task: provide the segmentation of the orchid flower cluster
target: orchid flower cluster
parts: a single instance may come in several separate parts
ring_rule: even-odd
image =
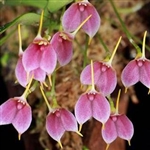
[[[45,81],[48,77],[51,86],[52,85],[51,76],[57,69],[56,67],[58,62],[60,66],[65,66],[71,61],[73,53],[73,41],[77,32],[82,28],[85,33],[89,35],[89,45],[91,40],[100,28],[100,17],[97,11],[91,3],[85,0],[73,3],[64,13],[62,19],[62,24],[63,30],[55,33],[50,40],[41,36],[42,26],[44,11],[42,11],[38,33],[31,44],[23,51],[21,37],[20,24],[18,25],[19,43],[19,56],[15,71],[17,80],[25,89],[24,93],[20,96],[8,99],[7,101],[0,106],[0,125],[12,124],[17,131],[20,139],[22,134],[29,128],[32,120],[32,111],[27,99],[28,95],[33,91],[30,90],[33,80],[40,82],[40,89],[44,99],[48,107],[49,111],[46,117],[46,130],[51,137],[58,142],[62,149],[61,138],[65,131],[70,131],[75,132],[81,136],[82,125],[91,118],[93,117],[103,125],[101,130],[102,136],[107,145],[106,149],[108,149],[110,143],[112,143],[117,137],[117,136],[128,141],[129,143],[134,133],[134,129],[132,123],[125,114],[119,114],[118,109],[120,90],[118,96],[115,108],[112,100],[107,97],[114,91],[117,84],[117,79],[116,72],[112,66],[112,62],[117,49],[122,38],[120,37],[114,50],[109,60],[99,61],[95,61],[91,60],[91,64],[86,66],[81,73],[80,80],[83,85],[88,85],[87,91],[80,96],[75,106],[75,116],[68,110],[57,105],[52,107],[48,101],[44,92],[44,85],[47,86]],[[121,77],[123,83],[126,89],[139,81],[141,82],[150,89],[150,60],[145,58],[145,47],[146,31],[144,35],[142,53],[138,54],[136,58],[127,64],[127,66],[123,69]],[[77,128],[79,123],[79,129]]]

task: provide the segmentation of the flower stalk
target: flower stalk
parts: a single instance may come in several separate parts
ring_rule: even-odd
[[[51,113],[52,109],[48,101],[48,99],[47,99],[41,86],[40,85],[40,90],[45,101],[48,108]]]
[[[119,14],[113,1],[114,0],[109,0],[113,8],[115,13],[119,20],[123,29],[123,30],[127,36],[127,37],[132,45],[134,46],[137,51],[137,53],[141,53],[141,51],[140,47],[136,44],[132,38],[131,34],[130,34],[125,25],[125,24],[121,18]]]

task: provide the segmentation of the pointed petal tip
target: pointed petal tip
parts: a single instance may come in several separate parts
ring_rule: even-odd
[[[107,144],[106,149],[107,150],[108,150],[109,146],[109,144]]]
[[[125,89],[125,93],[127,93],[128,88],[126,86]]]
[[[58,141],[58,143],[61,149],[63,149],[63,147],[61,141]]]
[[[81,132],[82,128],[82,124],[80,124],[79,127],[79,132]]]
[[[128,142],[129,146],[131,146],[131,143],[129,139]]]
[[[88,45],[90,45],[92,40],[92,37],[90,37],[88,43]]]
[[[21,133],[18,133],[18,139],[20,142],[21,138]]]
[[[78,131],[75,132],[82,137],[84,136]]]
[[[102,124],[102,130],[106,129],[105,128],[105,124],[103,122]]]

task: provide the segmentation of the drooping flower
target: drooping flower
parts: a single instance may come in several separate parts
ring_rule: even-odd
[[[82,20],[84,21],[80,23],[82,24],[79,24],[74,32],[70,33],[66,31],[60,31],[54,34],[50,42],[50,44],[52,44],[55,51],[56,52],[58,61],[61,66],[63,66],[67,64],[71,61],[73,52],[73,41],[75,37],[76,34],[81,27],[90,19],[91,19],[92,14],[91,16],[90,14],[85,20]]]
[[[128,63],[125,67],[122,72],[121,77],[122,82],[126,88],[127,91],[127,88],[135,84],[140,81],[141,83],[150,89],[150,64],[150,60],[148,60],[145,56],[145,43],[146,33],[148,32],[145,32],[143,40],[143,42],[142,55],[140,54],[137,55],[141,55],[141,56],[136,58]],[[149,89],[149,94],[150,92],[150,91]]]
[[[21,33],[20,28],[20,23],[18,26],[18,30],[19,44],[19,57],[16,65],[15,72],[15,73],[17,80],[20,84],[21,85],[24,87],[26,87],[27,83],[28,85],[27,73],[24,68],[22,61],[23,52],[22,47]]]
[[[34,79],[42,83],[45,81],[46,76],[46,72],[41,69],[42,68],[37,68],[27,73],[24,67],[22,60],[24,53],[22,49],[21,33],[20,30],[20,23],[18,26],[19,43],[19,57],[16,65],[15,72],[15,73],[17,80],[20,84],[21,85],[24,87],[26,87],[26,86],[30,80],[30,79],[32,75]]]
[[[12,124],[18,132],[19,136],[20,139],[21,134],[23,134],[29,127],[31,123],[32,118],[32,114],[30,105],[27,103],[26,99],[25,99],[22,97],[13,97],[15,98],[11,98],[4,103],[0,106],[0,125]]]
[[[48,133],[52,138],[58,142],[62,149],[61,138],[65,132],[66,131],[72,131],[77,133],[82,136],[81,133],[78,132],[78,127],[76,119],[72,113],[66,109],[58,107],[57,101],[53,102],[53,109],[50,105],[47,98],[46,97],[43,90],[42,86],[40,86],[40,89],[47,106],[49,110],[49,112],[46,118],[46,129]]]
[[[23,64],[24,67],[27,73],[29,73],[34,70],[39,68],[44,71],[45,71],[47,75],[51,75],[54,70],[56,66],[57,60],[56,52],[54,51],[53,47],[47,39],[41,37],[41,30],[43,18],[43,11],[41,17],[40,22],[39,31],[37,35],[33,41],[27,48],[24,52],[22,60]]]
[[[1,105],[0,106],[0,125],[12,124],[18,132],[19,136],[18,137],[20,140],[22,134],[28,129],[31,123],[32,119],[32,115],[31,108],[26,99],[26,98],[30,92],[29,93],[29,89],[31,85],[33,78],[33,76],[32,76],[22,96],[11,98],[5,102]]]
[[[58,62],[59,62],[61,66],[63,66],[67,64],[71,61],[73,53],[73,44],[72,42],[74,38],[70,33],[64,32],[58,32],[54,34],[52,38],[50,43],[52,44],[55,51],[57,55]]]
[[[90,15],[92,15],[92,18],[86,22],[84,26],[82,28],[90,37],[90,39],[94,36],[99,29],[100,25],[100,17],[97,11],[93,5],[87,0],[82,0],[82,1],[74,3],[66,10],[62,18],[62,25],[65,31],[71,32],[75,30],[81,23],[84,20]]]
[[[102,136],[104,140],[107,144],[106,150],[108,149],[110,143],[111,143],[118,137],[122,138],[123,139],[128,141],[130,145],[130,140],[132,137],[134,133],[134,128],[132,123],[129,119],[125,114],[119,114],[118,111],[118,106],[120,94],[120,90],[119,92],[116,104],[116,108],[113,108],[115,111],[116,112],[112,111],[111,114],[109,118],[102,129]]]
[[[106,96],[110,94],[114,91],[115,88],[117,83],[117,79],[116,72],[111,65],[112,61],[118,46],[121,40],[121,36],[116,46],[110,59],[108,60],[110,61],[104,62],[106,61],[102,62],[97,62],[97,61],[93,64],[94,76],[94,83],[97,87],[99,91],[100,91]],[[90,85],[91,83],[91,65],[87,65],[83,70],[81,73],[80,80],[82,84]]]
[[[79,133],[78,130],[77,122],[76,119],[73,114],[69,111],[63,108],[58,108],[60,109],[56,109],[50,112],[49,113],[46,118],[46,129],[49,135],[60,144],[61,148],[62,147],[61,142],[60,143],[61,138],[65,132],[66,131],[71,131]]]
[[[107,100],[103,95],[102,93],[98,92],[95,90],[94,77],[95,77],[94,74],[93,61],[91,61],[91,79],[92,77],[91,85],[92,85],[89,91],[87,91],[80,96],[75,106],[75,115],[77,120],[80,125],[80,127],[79,131],[81,130],[82,124],[83,124],[92,117],[104,124],[108,119],[110,115],[110,106]]]
[[[28,47],[24,52],[23,59],[23,64],[25,69],[28,73],[38,68],[40,68],[44,71],[49,75],[50,74],[54,71],[55,67],[56,67],[57,57],[52,45],[45,39],[39,36],[37,36],[34,40]]]
[[[104,124],[108,119],[110,115],[110,106],[107,99],[100,93],[96,91],[90,91],[81,95],[78,100],[75,106],[75,115],[78,122],[81,126],[83,124],[92,117]]]

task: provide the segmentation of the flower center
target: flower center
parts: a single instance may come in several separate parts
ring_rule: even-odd
[[[116,116],[112,116],[111,118],[115,123],[117,121],[117,117]]]
[[[24,101],[20,100],[18,100],[17,107],[18,110],[22,109],[26,103]]]
[[[139,67],[143,66],[143,61],[141,60],[137,60],[137,64]]]
[[[104,64],[101,68],[101,71],[104,72],[109,68],[105,65]]]
[[[68,35],[64,33],[60,33],[59,36],[58,42],[59,40],[59,42],[63,42],[63,40],[65,40],[72,41],[72,40]]]
[[[86,9],[84,8],[88,5],[85,3],[79,3],[79,10],[82,12]]]
[[[55,113],[56,117],[60,117],[60,112],[57,110]]]
[[[90,101],[93,101],[95,98],[95,93],[88,93],[87,96]]]
[[[46,46],[41,45],[40,48],[41,51],[44,51],[45,47]]]

